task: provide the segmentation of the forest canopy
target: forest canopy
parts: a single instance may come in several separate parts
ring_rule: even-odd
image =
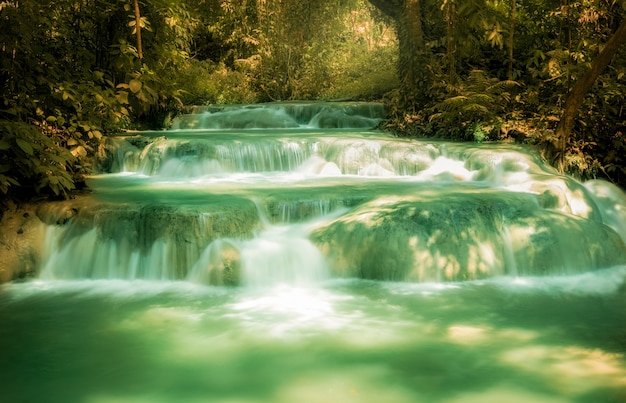
[[[626,183],[626,153],[624,96],[626,83],[626,51],[619,41],[609,62],[582,96],[565,138],[556,134],[568,97],[614,38],[619,39],[626,12],[624,0],[339,0],[198,0],[22,0],[0,2],[0,99],[0,193],[5,199],[43,195],[68,196],[91,166],[107,135],[135,127],[163,127],[167,117],[189,105],[263,102],[277,100],[316,99],[384,100],[390,113],[384,126],[396,135],[438,137],[476,141],[513,139],[539,146],[549,157],[560,161],[563,169],[582,178],[602,176],[622,185]]]

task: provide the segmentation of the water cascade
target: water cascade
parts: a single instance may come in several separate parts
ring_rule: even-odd
[[[584,183],[557,173],[530,148],[515,144],[478,144],[396,138],[374,129],[385,113],[381,104],[315,102],[203,107],[176,119],[170,130],[131,133],[107,140],[107,153],[88,182],[93,194],[47,205],[37,213],[45,226],[37,279],[0,287],[0,316],[6,319],[0,341],[17,346],[0,367],[0,379],[13,379],[4,392],[10,401],[126,402],[331,401],[346,402],[617,401],[625,396],[626,366],[622,323],[626,323],[626,194],[603,180]],[[36,388],[26,387],[34,377],[39,380]]]
[[[49,239],[59,239],[46,253],[43,278],[99,278],[189,280],[219,285],[225,275],[199,273],[228,267],[228,284],[246,284],[249,276],[269,285],[276,280],[300,277],[304,265],[294,264],[272,279],[272,270],[261,269],[253,261],[268,257],[267,249],[252,260],[250,249],[282,245],[288,240],[270,240],[282,225],[305,226],[308,230],[298,235],[307,246],[281,247],[284,256],[260,266],[270,265],[310,247],[320,251],[325,257],[313,260],[324,267],[315,270],[339,277],[402,281],[455,281],[509,275],[573,274],[625,264],[623,217],[619,192],[608,193],[594,187],[610,187],[602,182],[587,186],[556,173],[528,148],[512,145],[468,144],[398,139],[370,129],[340,127],[337,122],[367,121],[370,128],[383,116],[378,104],[287,104],[199,110],[174,122],[175,130],[114,138],[109,145],[109,157],[101,163],[108,172],[91,178],[90,184],[96,192],[89,208],[71,207],[79,212],[70,222],[49,228]],[[219,262],[224,246],[228,251],[224,262]],[[76,256],[75,250],[90,252]],[[314,219],[315,225],[303,225]]]

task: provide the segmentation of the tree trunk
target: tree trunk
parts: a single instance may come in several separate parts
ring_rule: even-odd
[[[565,103],[564,110],[556,130],[556,144],[554,144],[557,151],[557,167],[562,174],[564,171],[564,162],[565,153],[569,138],[574,126],[575,120],[585,96],[593,85],[595,81],[610,63],[622,44],[626,41],[626,18],[624,18],[618,28],[608,41],[598,56],[593,62],[590,68],[576,83],[568,95]]]
[[[508,43],[508,79],[513,81],[513,51],[514,43],[513,45],[515,28],[517,5],[517,0],[511,0],[510,19],[510,23]]]
[[[395,20],[396,31],[399,43],[399,53],[398,72],[401,84],[401,92],[403,107],[415,106],[425,102],[429,82],[426,71],[427,61],[422,22],[422,0],[368,0],[372,4]]]
[[[136,36],[137,42],[137,49],[139,60],[143,59],[142,41],[141,36],[141,17],[139,5],[138,0],[134,0],[135,27]]]
[[[380,10],[385,14],[394,19],[397,19],[399,15],[403,12],[403,7],[405,0],[368,0],[370,3]]]
[[[446,34],[447,38],[446,45],[447,50],[446,55],[448,65],[449,83],[450,85],[454,85],[456,81],[456,25],[457,16],[456,15],[456,5],[455,0],[445,0],[445,15],[447,27]]]

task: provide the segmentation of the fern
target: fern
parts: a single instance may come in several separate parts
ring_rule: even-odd
[[[456,85],[452,86],[446,83],[440,85],[448,95],[428,110],[430,122],[436,126],[447,128],[452,137],[472,138],[481,141],[485,136],[485,128],[498,126],[502,120],[501,116],[504,112],[504,105],[511,100],[511,89],[521,85],[513,80],[500,81],[496,78],[489,77],[483,70],[472,70],[465,79],[459,78]],[[476,133],[481,133],[477,137]]]

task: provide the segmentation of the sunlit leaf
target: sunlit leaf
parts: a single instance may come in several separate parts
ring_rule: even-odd
[[[136,79],[132,79],[128,84],[131,91],[136,94],[137,93],[141,90],[142,86],[142,82]]]
[[[71,154],[75,157],[85,157],[87,156],[87,152],[85,148],[84,147],[79,145],[71,150]]]
[[[121,91],[117,93],[116,96],[117,101],[121,104],[127,104],[129,103],[128,98],[128,93],[124,91]]]

